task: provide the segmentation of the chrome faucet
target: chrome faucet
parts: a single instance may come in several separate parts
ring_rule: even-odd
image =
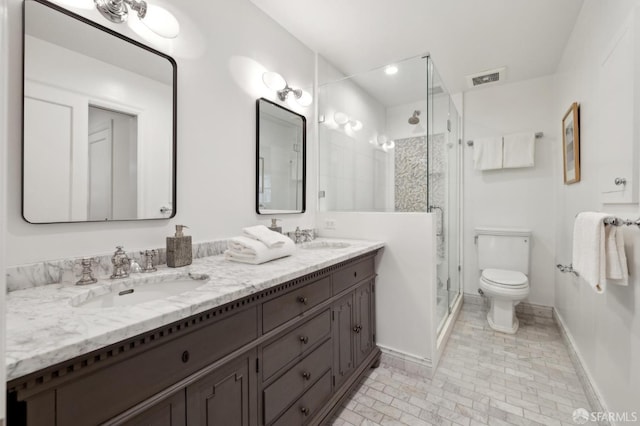
[[[145,273],[158,271],[157,270],[157,269],[153,264],[153,259],[156,254],[156,250],[146,250],[140,252],[144,259],[144,265],[142,268],[141,272]]]
[[[125,278],[129,276],[130,260],[122,246],[117,246],[114,254],[111,259],[113,266],[113,272],[110,278],[115,279]]]
[[[76,285],[84,285],[96,283],[98,281],[93,275],[92,266],[97,263],[97,259],[93,258],[84,258],[75,262],[82,266],[81,278],[76,283]]]
[[[314,237],[312,229],[308,229],[302,230],[298,227],[296,227],[295,231],[292,233],[294,238],[294,243],[299,244],[299,243],[312,241]]]

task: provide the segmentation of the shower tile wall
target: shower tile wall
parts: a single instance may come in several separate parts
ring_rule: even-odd
[[[428,157],[427,152],[428,148],[426,136],[401,139],[396,140],[395,155],[395,210],[399,212],[428,212],[428,203],[445,209],[445,182],[446,162],[444,150],[445,137],[444,133],[431,136],[431,149]],[[440,258],[444,257],[445,247],[443,239],[438,238],[438,254]],[[442,229],[442,215],[437,211],[437,230]],[[430,163],[430,171],[427,167],[427,158]],[[428,186],[424,185],[428,180]]]
[[[427,188],[426,182],[428,169],[427,164],[427,138],[425,136],[402,139],[395,140],[395,162],[394,166],[395,172],[395,210],[398,212],[426,212],[428,207]]]

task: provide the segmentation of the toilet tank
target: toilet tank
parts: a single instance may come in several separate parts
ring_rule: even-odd
[[[504,269],[522,272],[527,276],[529,272],[529,259],[531,231],[524,229],[494,228],[476,228],[475,232],[478,257],[478,267],[482,270],[487,268]]]

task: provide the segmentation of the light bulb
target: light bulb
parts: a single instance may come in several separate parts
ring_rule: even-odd
[[[302,106],[305,107],[310,106],[313,100],[313,99],[311,95],[307,92],[303,90],[301,90],[301,94],[300,95],[297,99],[297,103]]]
[[[384,144],[384,145],[387,149],[388,150],[395,148],[395,142],[392,140],[389,141]]]
[[[277,91],[283,90],[287,85],[285,79],[279,74],[275,72],[265,72],[262,77],[263,83],[264,81],[265,86],[272,90]]]
[[[398,67],[394,65],[390,65],[385,68],[385,73],[388,75],[393,75],[397,73],[398,71]]]
[[[159,6],[151,4],[148,4],[145,16],[141,20],[150,30],[159,35],[166,38],[176,38],[180,31],[180,26],[178,21],[175,16],[165,9]]]
[[[358,131],[362,129],[363,127],[363,125],[361,121],[357,120],[352,120],[351,123],[351,127],[353,131]]]
[[[385,134],[381,134],[377,136],[377,141],[378,145],[382,146],[382,145],[386,144],[386,143],[388,139]]]
[[[334,120],[337,124],[342,126],[348,123],[349,122],[349,118],[345,113],[341,112],[336,112],[334,115]]]

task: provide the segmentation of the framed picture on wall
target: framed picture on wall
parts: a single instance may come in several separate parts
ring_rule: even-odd
[[[579,105],[575,101],[564,116],[562,122],[563,134],[562,138],[563,144],[563,154],[564,184],[572,184],[580,181],[580,154],[579,131]]]

